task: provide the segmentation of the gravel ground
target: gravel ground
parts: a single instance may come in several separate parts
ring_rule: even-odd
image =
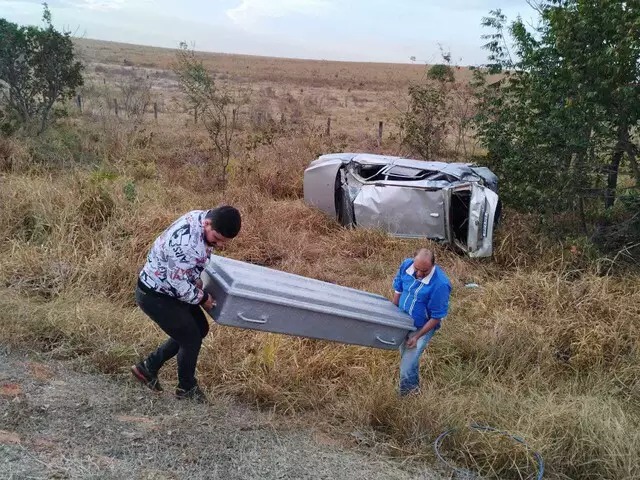
[[[10,351],[0,346],[0,479],[70,479],[81,478],[120,479],[308,479],[442,479],[431,471],[418,471],[375,455],[345,447],[325,434],[310,428],[302,430],[278,426],[265,414],[236,403],[230,398],[216,398],[210,406],[175,400],[169,393],[155,394],[131,381],[99,374],[79,373],[70,363]]]

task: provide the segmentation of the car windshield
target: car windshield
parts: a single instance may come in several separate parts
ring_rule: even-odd
[[[454,178],[440,171],[397,165],[381,165],[361,164],[354,161],[350,166],[350,170],[361,182],[398,181],[415,181],[427,179],[430,180],[441,180],[456,181]]]
[[[426,170],[407,167],[399,166],[394,166],[384,173],[389,176],[398,177],[404,179],[404,178],[414,180],[422,179],[432,172]]]

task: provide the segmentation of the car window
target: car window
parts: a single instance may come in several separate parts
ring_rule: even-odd
[[[384,176],[386,180],[397,181],[410,181],[423,180],[436,181],[443,180],[451,182],[456,180],[456,178],[437,170],[431,170],[395,165],[384,172]]]
[[[422,169],[418,169],[409,167],[399,166],[394,166],[388,170],[387,169],[386,175],[391,175],[395,177],[399,177],[414,180],[421,179],[431,173],[435,173]]]

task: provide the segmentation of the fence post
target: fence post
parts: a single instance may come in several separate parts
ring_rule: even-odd
[[[118,116],[119,112],[118,108],[118,104],[117,99],[114,98],[114,105],[115,115]]]
[[[153,107],[154,113],[154,117],[157,122],[158,114],[158,109],[157,102],[154,102]]]
[[[326,132],[326,136],[328,137],[330,136],[331,128],[331,117],[328,117],[327,120]]]
[[[378,130],[378,147],[380,147],[381,146],[383,130],[383,121],[379,121]]]
[[[77,95],[77,99],[76,99],[78,107],[80,111],[81,113],[83,108],[82,103],[82,97],[81,95]]]
[[[198,111],[197,106],[194,110],[194,124],[197,124],[198,120]]]

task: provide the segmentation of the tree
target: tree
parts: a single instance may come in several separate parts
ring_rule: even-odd
[[[403,130],[403,142],[416,154],[427,160],[437,155],[467,155],[467,138],[475,111],[473,93],[466,82],[456,82],[454,68],[451,64],[451,55],[447,52],[442,52],[442,57],[445,63],[433,65],[426,72],[426,80],[409,87],[408,109],[401,117],[400,123]],[[454,137],[453,145],[448,145],[447,140],[451,133]]]
[[[21,126],[42,133],[50,122],[52,109],[56,103],[73,97],[77,88],[83,84],[82,72],[84,67],[76,59],[72,41],[69,32],[59,33],[52,25],[50,12],[45,2],[43,17],[45,28],[33,26],[22,26],[0,19],[0,85],[5,87],[0,89],[0,105],[6,111],[5,115],[16,119]]]
[[[547,0],[531,4],[538,14],[537,25],[528,27],[520,18],[509,24],[499,9],[483,20],[483,24],[494,32],[484,36],[489,54],[488,71],[475,71],[478,89],[479,113],[476,119],[480,139],[487,149],[489,159],[504,181],[502,195],[509,204],[528,210],[552,214],[578,212],[582,227],[586,231],[589,218],[604,218],[622,191],[637,190],[640,180],[637,157],[639,148],[637,134],[640,118],[640,3],[615,0]],[[487,82],[487,72],[500,74],[499,81]],[[626,189],[622,190],[619,180],[622,171]]]
[[[239,130],[238,114],[240,106],[245,102],[240,94],[234,95],[227,85],[218,85],[201,62],[196,56],[194,51],[189,49],[185,42],[181,42],[176,55],[176,59],[173,69],[177,76],[180,87],[186,97],[189,107],[194,110],[196,117],[200,119],[205,127],[213,143],[221,162],[221,184],[226,186],[226,175],[231,156],[231,148]]]
[[[118,83],[118,87],[120,91],[122,99],[122,107],[128,117],[136,119],[136,121],[141,122],[151,101],[151,90],[152,86],[150,81],[142,75],[138,75],[134,69],[129,77]]]
[[[444,82],[428,82],[430,83],[413,85],[409,87],[409,102],[408,109],[401,119],[401,126],[404,132],[403,141],[412,151],[427,160],[432,159],[434,155],[441,153],[447,132],[446,110],[446,94]]]
[[[455,78],[453,68],[448,64],[434,64],[427,72],[427,76],[429,79],[441,82],[454,82]]]

